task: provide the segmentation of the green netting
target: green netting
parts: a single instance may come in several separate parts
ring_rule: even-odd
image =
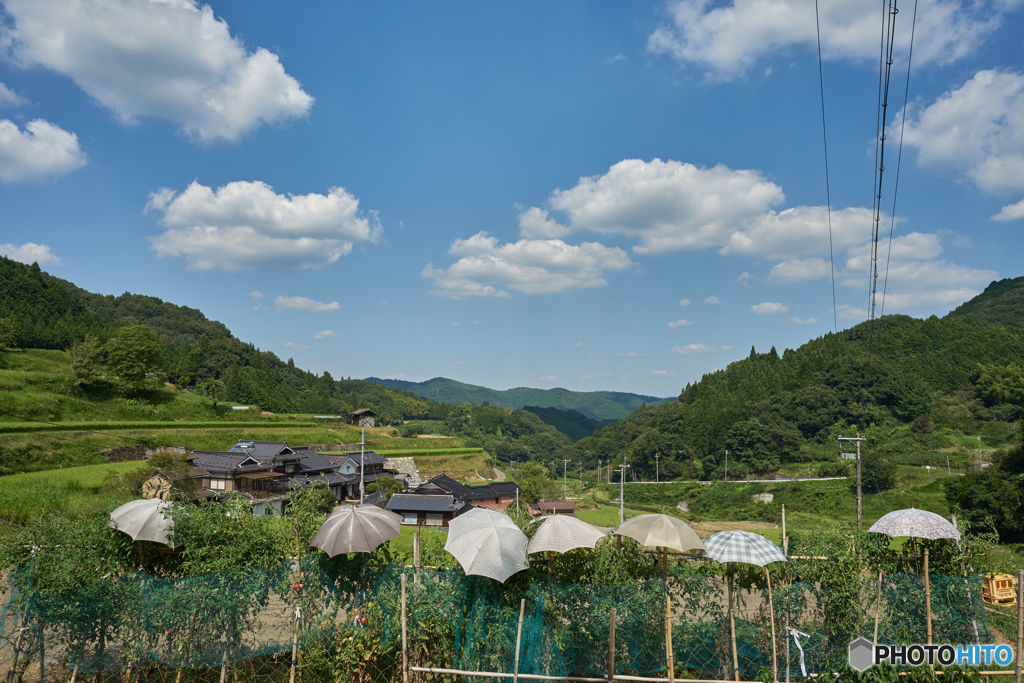
[[[182,578],[159,578],[140,573],[117,577],[99,577],[90,585],[57,590],[34,590],[31,565],[8,580],[15,592],[3,612],[3,670],[24,673],[26,667],[42,667],[52,679],[77,666],[80,674],[134,669],[147,671],[146,680],[161,680],[160,672],[246,664],[251,677],[284,678],[290,665],[293,642],[304,655],[303,664],[334,680],[400,680],[401,652],[401,577],[406,577],[409,656],[411,665],[502,672],[512,671],[521,600],[524,607],[519,671],[555,675],[607,675],[610,616],[616,609],[616,672],[643,675],[666,671],[665,628],[666,595],[670,597],[673,651],[677,675],[720,679],[732,676],[732,654],[726,584],[716,565],[686,564],[673,567],[657,578],[627,585],[599,586],[558,582],[540,572],[503,586],[483,577],[465,577],[460,570],[416,571],[402,567],[330,562],[308,557],[299,577],[291,566]],[[924,583],[918,574],[884,576],[879,599],[877,576],[856,575],[833,587],[798,580],[799,564],[796,573],[782,572],[774,593],[777,659],[780,676],[801,677],[800,648],[808,674],[829,671],[846,659],[847,643],[859,634],[872,639],[879,604],[879,642],[923,642],[926,637]],[[933,641],[959,643],[992,642],[980,601],[981,579],[932,576]],[[749,574],[736,578],[734,610],[739,675],[749,679],[772,667],[772,643],[767,588]],[[796,642],[788,628],[801,633]]]

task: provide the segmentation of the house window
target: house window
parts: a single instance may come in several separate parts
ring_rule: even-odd
[[[210,480],[210,484],[209,488],[215,490],[226,490],[226,479],[220,479],[214,478]]]
[[[414,512],[407,512],[403,514],[403,519],[402,524],[407,525],[418,525],[418,514]]]
[[[426,526],[443,526],[443,514],[439,513],[426,513]]]

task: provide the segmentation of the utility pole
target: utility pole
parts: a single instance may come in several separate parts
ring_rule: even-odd
[[[630,467],[628,464],[623,463],[619,468],[620,474],[620,525],[624,520],[624,474],[626,469]]]
[[[658,453],[657,452],[655,457],[656,463],[656,482],[657,484],[660,480],[659,463],[660,454]]]
[[[724,475],[723,480],[727,480],[728,464],[728,458],[729,452],[727,448],[725,451],[725,456]]]
[[[365,457],[365,427],[361,431],[361,440],[360,444],[361,448],[360,467],[360,505],[362,505],[364,501],[365,490],[364,483]]]
[[[851,441],[855,442],[856,448],[855,456],[856,462],[856,484],[857,506],[857,520],[858,530],[862,529],[863,524],[862,503],[862,476],[861,453],[861,441],[867,440],[866,437],[861,437],[858,432],[857,437],[838,437],[838,441]]]
[[[582,460],[579,464],[578,462],[578,467],[579,481],[581,489],[581,494],[582,492],[583,485],[582,472]]]
[[[568,459],[563,459],[563,498],[567,500],[567,480],[566,476],[567,470],[567,464],[572,461]]]

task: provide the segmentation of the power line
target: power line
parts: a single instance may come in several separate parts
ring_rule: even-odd
[[[824,160],[827,206],[827,216],[829,240],[830,271],[831,277],[834,323],[834,331],[838,331],[836,294],[835,283],[835,273],[831,216],[830,186],[828,156],[827,136],[823,82],[823,74],[821,48],[820,25],[818,6],[818,0],[815,0],[815,10],[819,75],[819,88],[821,105]]]
[[[893,193],[893,198],[889,238],[886,258],[885,275],[883,282],[882,302],[880,315],[884,314],[884,310],[890,261],[896,211],[896,204],[901,166],[902,152],[909,88],[910,74],[913,48],[916,26],[916,17],[918,0],[915,0],[912,18],[912,27],[908,55],[907,73],[906,78],[904,100],[898,149],[897,164]]]

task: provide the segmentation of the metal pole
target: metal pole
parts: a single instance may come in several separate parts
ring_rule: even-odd
[[[361,440],[360,444],[361,448],[360,469],[360,505],[362,505],[364,501],[364,493],[365,489],[364,484],[365,456],[365,428],[361,430]]]
[[[563,498],[567,500],[567,464],[571,460],[563,459]]]
[[[657,484],[660,480],[660,475],[659,464],[660,454],[656,454],[655,458],[656,460],[656,482]]]
[[[724,473],[723,480],[727,480],[728,466],[728,458],[729,452],[727,448],[725,451],[725,460]]]
[[[860,437],[858,432],[856,444],[856,478],[857,500],[857,524],[858,530],[862,530],[863,524],[862,499],[862,469],[861,458]]]
[[[630,466],[624,463],[620,467],[620,525],[624,520],[624,472]]]

